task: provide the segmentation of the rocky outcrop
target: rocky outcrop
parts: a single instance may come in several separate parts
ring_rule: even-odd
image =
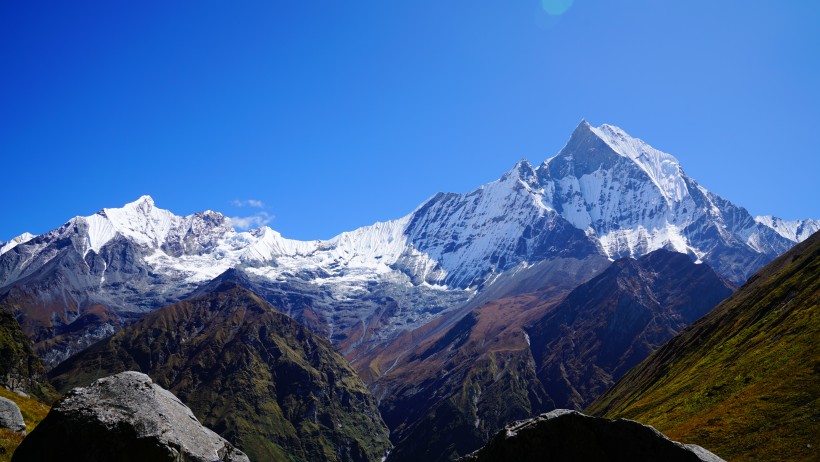
[[[459,460],[463,462],[492,462],[512,460],[518,462],[609,461],[652,462],[656,461],[679,462],[723,462],[721,458],[698,446],[682,444],[670,440],[653,428],[633,421],[621,419],[611,420],[587,416],[577,411],[558,409],[534,418],[513,423],[495,435],[485,447]]]
[[[153,383],[148,376],[137,372],[125,372],[96,381],[88,388],[76,388],[54,406],[48,415],[17,449],[12,460],[16,462],[57,460],[66,461],[135,461],[248,462],[247,456],[215,433],[201,425],[191,411],[170,392]]]
[[[4,397],[0,397],[0,429],[8,429],[20,433],[25,434],[26,425],[20,410],[16,403]]]

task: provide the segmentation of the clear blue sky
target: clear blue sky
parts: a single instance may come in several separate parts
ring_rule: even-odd
[[[464,192],[497,178],[523,156],[536,164],[557,153],[582,117],[596,125],[609,122],[678,157],[688,174],[711,190],[757,214],[774,214],[786,218],[820,218],[820,148],[820,1],[738,1],[576,0],[562,15],[549,15],[539,0],[492,2],[455,0],[381,1],[281,1],[113,2],[4,1],[0,7],[0,241],[27,231],[41,234],[75,217],[151,194],[159,205],[182,215],[209,208],[237,217],[263,212],[273,217],[268,225],[295,239],[323,238],[373,222],[403,216],[437,191]],[[238,207],[232,201],[261,200],[266,208]]]

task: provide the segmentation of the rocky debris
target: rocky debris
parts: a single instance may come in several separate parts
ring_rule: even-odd
[[[20,433],[25,434],[26,426],[20,410],[16,403],[4,397],[0,397],[0,428],[7,429]]]
[[[634,421],[622,419],[612,420],[588,416],[576,411],[559,409],[533,418],[513,423],[495,435],[485,447],[458,460],[462,462],[484,462],[513,460],[517,462],[568,461],[610,461],[651,462],[663,460],[669,462],[724,462],[721,458],[696,445],[687,445],[672,441],[653,428]]]
[[[13,461],[45,461],[49,460],[72,461],[133,461],[248,462],[248,457],[214,432],[202,426],[190,410],[170,392],[153,383],[146,374],[129,371],[98,380],[86,388],[75,388],[53,407],[45,419],[23,441],[14,454]]]

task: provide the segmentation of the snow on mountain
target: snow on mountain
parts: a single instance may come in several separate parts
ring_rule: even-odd
[[[751,218],[746,211],[711,193],[686,176],[677,159],[610,125],[593,127],[583,120],[562,150],[535,169],[524,159],[498,180],[465,194],[438,194],[405,217],[356,229],[324,241],[294,241],[265,226],[245,232],[236,232],[228,218],[212,210],[181,217],[157,207],[148,195],[120,208],[106,208],[91,216],[74,218],[44,240],[71,237],[84,259],[91,251],[97,254],[118,236],[135,245],[154,272],[174,274],[187,283],[203,282],[234,266],[250,266],[255,273],[274,279],[284,273],[304,271],[325,274],[323,284],[334,277],[360,277],[372,281],[380,274],[399,271],[415,282],[464,288],[481,286],[493,276],[514,266],[539,261],[550,255],[579,255],[602,252],[608,257],[639,256],[664,247],[708,261],[714,257],[716,241],[773,257],[818,229],[818,221],[789,222],[770,217]],[[3,253],[32,239],[26,234],[3,246]],[[14,281],[0,279],[0,287]],[[15,279],[31,271],[16,272]],[[736,281],[743,276],[731,274]]]
[[[5,243],[0,243],[0,255],[10,250],[19,244],[23,244],[27,242],[36,237],[37,236],[27,232],[24,233],[11,239],[11,240]]]
[[[710,192],[685,175],[677,159],[650,146],[641,140],[631,137],[619,128],[607,125],[596,128],[582,121],[564,148],[555,156],[539,166],[537,173],[548,205],[556,209],[565,218],[599,242],[603,251],[611,258],[628,256],[637,257],[662,247],[692,255],[696,260],[708,262],[726,277],[740,283],[765,261],[770,260],[791,247],[795,242],[752,218],[747,211]]]
[[[356,229],[327,240],[303,241],[288,239],[266,226],[238,233],[226,216],[210,210],[182,217],[157,207],[148,195],[120,208],[106,208],[93,215],[71,219],[61,227],[36,238],[25,234],[0,249],[0,294],[18,289],[18,296],[38,300],[39,310],[56,310],[52,317],[36,314],[45,335],[53,335],[52,321],[68,325],[93,306],[112,307],[115,312],[148,310],[180,299],[196,286],[234,267],[241,267],[289,314],[351,348],[370,337],[409,328],[430,320],[499,280],[508,271],[521,272],[557,258],[571,259],[637,257],[662,247],[690,255],[695,261],[708,263],[722,275],[737,283],[819,228],[817,220],[789,222],[770,217],[752,217],[747,211],[713,193],[686,176],[678,160],[611,125],[593,127],[583,120],[560,152],[535,168],[523,159],[499,179],[465,194],[438,193],[405,217]]]
[[[457,287],[479,287],[501,272],[521,264],[531,263],[558,256],[586,256],[597,252],[595,246],[583,233],[576,230],[547,203],[533,167],[523,159],[500,179],[466,194],[438,194],[413,213],[406,232],[414,248],[426,254],[443,268],[446,284]]]
[[[809,219],[799,220],[783,220],[779,218],[771,216],[757,216],[754,220],[772,229],[782,236],[796,243],[802,242],[820,229],[820,220]]]

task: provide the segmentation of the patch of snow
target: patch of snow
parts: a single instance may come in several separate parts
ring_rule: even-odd
[[[809,219],[801,220],[783,220],[777,217],[771,216],[758,216],[753,219],[759,223],[773,230],[785,238],[797,243],[801,242],[809,237],[820,229],[820,220]]]

